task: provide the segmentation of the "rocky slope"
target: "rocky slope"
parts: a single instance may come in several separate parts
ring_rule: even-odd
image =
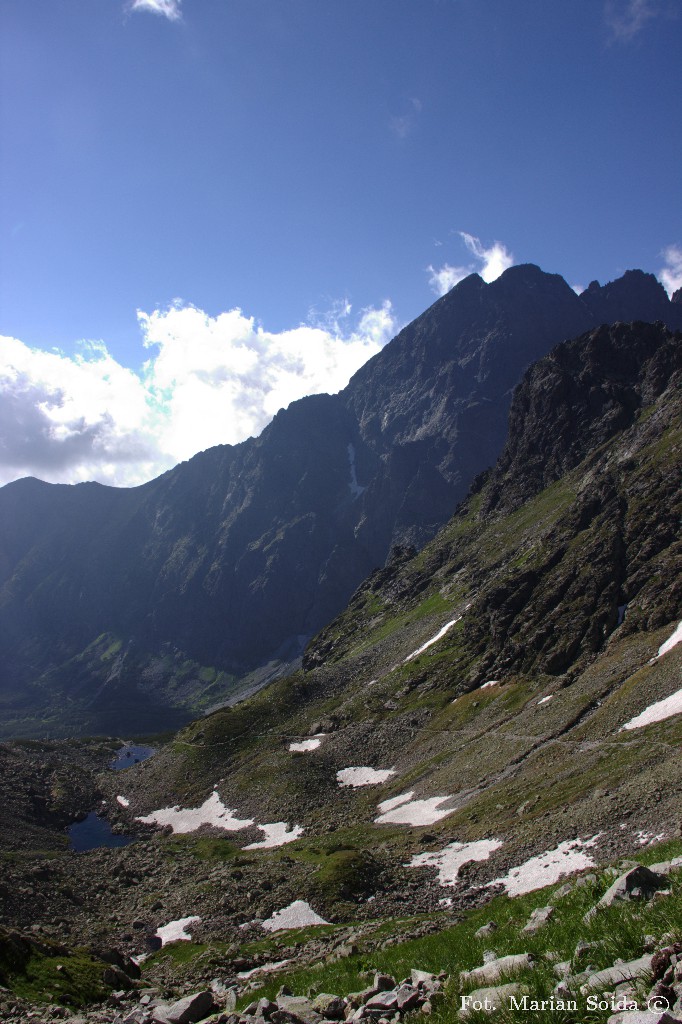
[[[120,955],[151,951],[159,928],[193,916],[192,940],[157,952],[143,968],[146,982],[166,1002],[216,976],[243,989],[252,981],[239,973],[291,959],[285,975],[309,987],[318,984],[306,966],[325,959],[391,971],[390,942],[437,943],[423,960],[401,965],[452,972],[478,966],[484,948],[511,955],[529,952],[528,940],[519,931],[543,901],[534,891],[582,870],[593,876],[557,912],[550,948],[568,962],[578,941],[616,940],[589,959],[594,973],[670,945],[665,909],[636,914],[627,926],[582,919],[610,884],[591,870],[622,856],[658,857],[649,844],[666,840],[672,856],[679,853],[682,724],[680,545],[682,418],[682,337],[657,323],[600,327],[558,347],[527,372],[513,398],[508,441],[494,470],[479,480],[453,518],[420,553],[403,547],[357,589],[349,605],[307,648],[303,669],[234,708],[220,710],[186,727],[149,761],[120,773],[97,772],[97,751],[88,754],[99,806],[114,823],[144,836],[124,849],[36,859],[30,805],[20,801],[24,844],[17,843],[2,880],[3,919],[10,928],[70,946],[76,936],[92,950],[117,949]],[[271,934],[263,925],[304,900],[329,925]],[[518,923],[513,938],[472,942],[473,929],[501,912]],[[446,936],[463,916],[463,940],[445,963]],[[568,1021],[606,1020],[607,1012],[585,1017],[582,1006]],[[488,907],[493,892],[522,896]],[[25,764],[11,744],[4,755]],[[41,991],[55,993],[55,974]],[[76,983],[61,996],[77,999]]]
[[[437,302],[359,371],[340,395],[309,397],[280,412],[259,438],[210,449],[143,487],[119,490],[92,484],[54,487],[28,478],[0,489],[0,697],[4,735],[54,735],[177,727],[195,711],[220,704],[237,691],[255,688],[296,659],[307,639],[339,613],[368,572],[384,563],[393,543],[422,545],[448,518],[477,473],[493,463],[504,441],[511,391],[525,368],[559,341],[601,323],[632,317],[682,326],[682,305],[670,302],[655,278],[635,270],[603,288],[595,283],[578,297],[561,278],[527,265],[512,268],[490,285],[473,274]]]

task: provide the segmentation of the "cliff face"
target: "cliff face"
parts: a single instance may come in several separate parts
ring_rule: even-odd
[[[494,461],[504,442],[511,394],[524,369],[559,341],[636,307],[640,317],[682,324],[682,307],[671,303],[653,277],[632,271],[619,282],[577,296],[561,278],[530,265],[512,268],[489,286],[473,274],[427,310],[357,373],[340,395],[305,398],[279,413],[258,439],[206,451],[142,487],[117,490],[90,483],[66,488],[23,479],[0,490],[0,626],[3,636],[0,693],[7,709],[10,731],[41,731],[40,719],[57,732],[64,726],[63,700],[70,699],[69,731],[174,724],[182,708],[207,706],[224,699],[239,680],[264,663],[296,659],[307,639],[340,611],[357,586],[397,542],[421,546],[448,519],[475,475]],[[527,471],[542,477],[556,470],[530,461]]]

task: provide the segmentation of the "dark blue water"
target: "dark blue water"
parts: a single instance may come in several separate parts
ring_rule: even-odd
[[[115,756],[114,760],[110,763],[110,767],[115,770],[122,770],[149,758],[156,752],[156,748],[148,746],[129,743],[121,747]]]
[[[81,852],[102,847],[123,847],[135,841],[137,837],[114,834],[108,821],[100,817],[94,811],[89,813],[85,819],[70,826],[68,832],[71,849],[77,852]]]

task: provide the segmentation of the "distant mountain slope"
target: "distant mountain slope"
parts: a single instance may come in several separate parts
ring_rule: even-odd
[[[125,731],[177,724],[186,711],[221,702],[241,681],[259,682],[250,672],[270,663],[261,678],[299,654],[305,641],[341,610],[353,591],[398,542],[422,545],[445,522],[475,475],[494,461],[504,441],[511,391],[526,367],[562,339],[635,309],[638,317],[682,325],[682,307],[671,303],[653,276],[633,271],[604,288],[594,285],[578,297],[560,277],[527,265],[512,268],[489,286],[473,274],[426,311],[358,372],[340,395],[305,398],[279,413],[258,439],[207,450],[143,487],[117,490],[90,483],[67,488],[25,479],[0,489],[0,702],[6,735],[28,732]]]
[[[396,552],[392,563],[368,577],[345,610],[309,645],[302,670],[234,709],[224,709],[193,723],[151,761],[125,778],[130,815],[145,815],[163,806],[199,807],[214,790],[235,815],[303,827],[303,837],[285,848],[298,893],[331,919],[352,919],[433,910],[443,893],[433,871],[430,882],[404,869],[414,853],[494,839],[499,846],[486,863],[468,864],[458,888],[445,894],[464,904],[484,898],[483,886],[539,853],[582,838],[599,861],[621,855],[652,837],[678,835],[682,713],[641,728],[623,728],[648,708],[681,691],[682,643],[671,645],[682,613],[682,549],[678,530],[682,506],[682,333],[673,334],[660,324],[616,324],[562,345],[528,371],[514,397],[509,440],[497,468],[421,553]],[[323,887],[310,860],[340,850],[381,861],[382,879],[374,885],[371,909],[356,895],[352,909]],[[290,868],[282,875],[282,851],[264,852],[244,872],[244,886],[263,886],[258,912],[284,898]],[[556,467],[549,480],[517,476],[531,450],[541,463]],[[355,765],[368,782],[356,789],[340,785],[338,773]],[[573,413],[581,429],[569,439],[560,426]],[[549,400],[556,413],[556,425],[539,415]]]

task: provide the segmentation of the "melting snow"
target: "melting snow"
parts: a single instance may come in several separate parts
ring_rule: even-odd
[[[459,616],[447,623],[429,640],[406,657],[402,663],[406,663],[415,658],[425,651],[429,647],[437,642],[462,618]]]
[[[440,805],[452,799],[451,795],[431,798],[402,800],[398,806],[394,801],[391,809],[382,810],[389,801],[384,802],[378,809],[383,812],[375,819],[375,823],[383,823],[404,824],[416,826],[430,825],[452,813],[457,808],[442,809]]]
[[[155,934],[161,941],[163,946],[171,942],[182,940],[187,941],[191,941],[191,935],[186,932],[190,925],[201,921],[201,918],[197,916],[190,916],[170,922],[166,925],[158,928]]]
[[[481,689],[489,688],[494,686],[499,685],[499,680],[490,680],[480,686],[480,690]]]
[[[565,875],[578,872],[585,868],[594,866],[595,862],[589,854],[585,853],[580,849],[594,846],[601,833],[584,842],[580,838],[563,842],[556,848],[529,859],[527,862],[510,870],[506,876],[498,878],[487,884],[491,886],[502,883],[511,897],[537,890],[554,883]]]
[[[676,629],[671,635],[659,648],[657,655],[658,659],[667,653],[682,641],[682,621],[680,621]]]
[[[665,832],[659,834],[643,831],[638,831],[635,835],[639,845],[653,845],[663,840],[666,836]]]
[[[678,714],[682,713],[682,688],[664,699],[653,704],[622,726],[620,731],[636,729],[655,722],[661,721]]]
[[[119,795],[116,798],[117,801],[122,807],[127,808],[130,806],[130,800],[123,796]]]
[[[273,848],[281,846],[294,841],[302,835],[305,830],[300,826],[292,826],[291,830],[286,822],[278,822],[261,825],[257,826],[264,834],[264,839],[258,842],[255,842],[244,847],[245,850]]]
[[[246,971],[238,972],[236,976],[240,979],[247,979],[258,973],[271,973],[292,962],[291,958],[280,961],[271,963],[256,967]]]
[[[216,790],[200,807],[191,809],[184,809],[178,806],[160,809],[145,816],[139,816],[135,819],[147,824],[156,824],[161,827],[170,825],[174,833],[188,833],[196,830],[205,824],[231,831],[238,831],[254,824],[253,819],[239,819],[235,817],[233,812],[224,806]]]
[[[379,784],[384,782],[393,775],[396,774],[395,770],[379,770],[369,767],[350,767],[336,772],[336,777],[340,786],[357,788],[363,786]]]
[[[412,800],[413,796],[413,790],[378,803],[378,809],[382,814],[395,808]]]
[[[360,496],[367,488],[359,485],[357,479],[355,459],[356,459],[355,447],[351,442],[347,446],[347,450],[350,467],[351,480],[349,484],[349,488],[353,497],[356,498]]]
[[[290,743],[288,749],[292,752],[307,752],[318,748],[326,734],[320,733],[311,738],[304,740]]]
[[[537,706],[539,706],[551,700],[553,695],[549,695],[544,697],[537,701]]]
[[[413,856],[407,867],[433,866],[439,868],[439,881],[442,886],[452,886],[456,885],[460,868],[466,863],[487,860],[491,854],[504,844],[498,840],[482,840],[466,843],[453,842],[440,851],[436,852],[427,852]]]
[[[285,908],[276,912],[268,919],[262,922],[262,926],[265,930],[273,932],[280,930],[296,929],[313,925],[324,925],[329,923],[317,914],[306,901],[297,900]]]

